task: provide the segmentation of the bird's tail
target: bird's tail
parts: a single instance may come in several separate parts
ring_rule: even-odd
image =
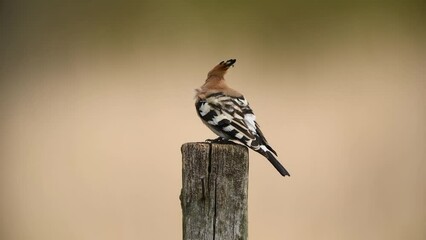
[[[261,149],[258,150],[258,152],[268,159],[270,162],[277,170],[282,176],[290,176],[289,172],[286,170],[276,158],[272,152],[268,150],[265,151],[265,150],[261,148]]]

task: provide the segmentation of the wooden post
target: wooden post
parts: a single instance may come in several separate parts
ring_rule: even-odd
[[[248,150],[245,146],[234,144],[196,143],[184,143],[181,148],[182,154],[182,189],[180,198],[183,215],[183,240],[246,240],[248,237],[248,219],[247,208],[248,186]]]

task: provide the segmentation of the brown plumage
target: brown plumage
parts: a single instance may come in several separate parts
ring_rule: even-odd
[[[230,60],[221,62],[212,69],[208,74],[205,83],[201,88],[196,90],[196,98],[205,99],[208,95],[220,92],[224,93],[226,95],[234,97],[239,97],[243,96],[242,94],[228,86],[225,81],[224,76],[229,68],[236,62],[236,59],[230,59]]]

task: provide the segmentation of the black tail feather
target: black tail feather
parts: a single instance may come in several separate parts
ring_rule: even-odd
[[[259,153],[266,157],[270,162],[277,170],[282,176],[290,176],[289,172],[285,169],[275,157],[270,151],[266,151],[260,150]]]

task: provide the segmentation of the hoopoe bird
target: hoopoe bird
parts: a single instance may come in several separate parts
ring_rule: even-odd
[[[291,176],[288,172],[280,163],[277,159],[275,150],[269,145],[258,125],[254,114],[247,101],[242,94],[228,86],[224,78],[225,74],[230,67],[234,65],[237,59],[231,59],[226,61],[222,61],[211,70],[208,74],[205,83],[198,89],[196,89],[196,102],[195,104],[197,112],[203,123],[219,136],[214,142],[233,140],[237,141],[266,157],[282,176]]]

